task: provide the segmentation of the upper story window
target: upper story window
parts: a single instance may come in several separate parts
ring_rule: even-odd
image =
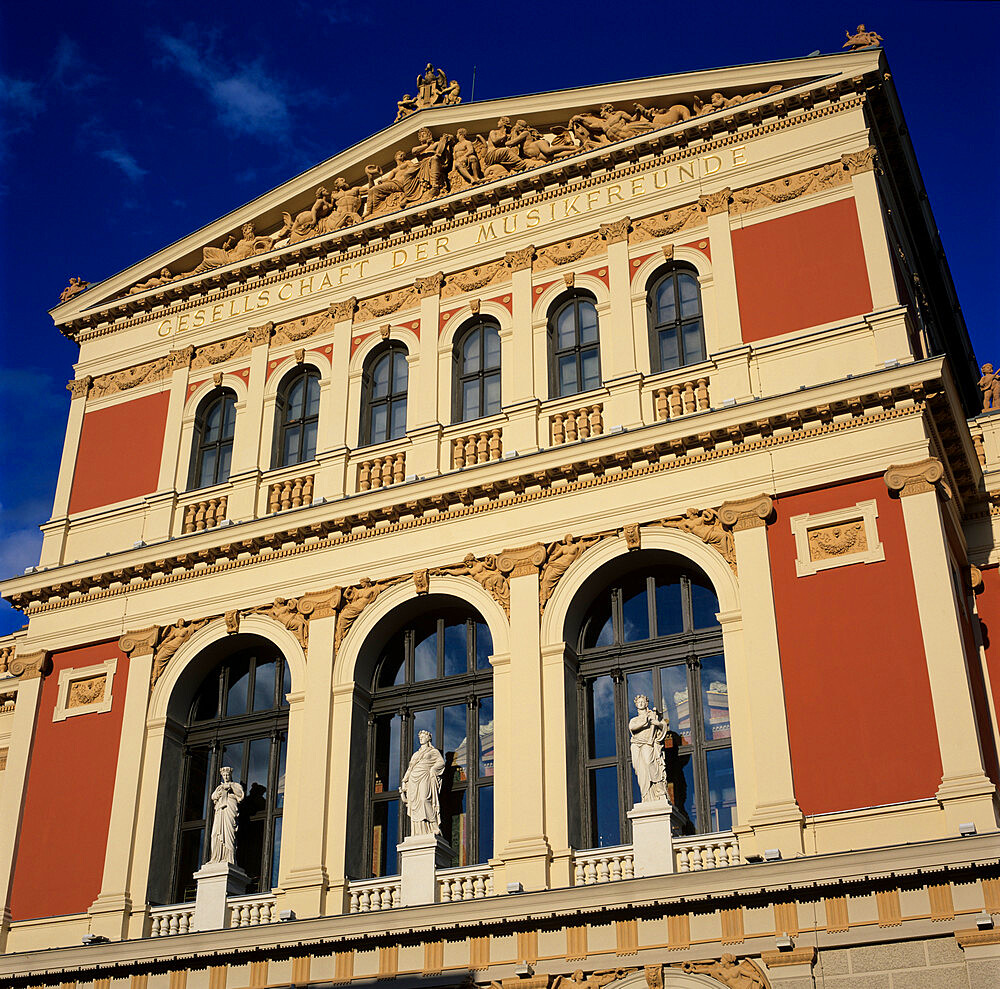
[[[491,320],[477,319],[457,336],[454,350],[455,372],[455,387],[453,417],[455,421],[469,421],[498,413],[501,409],[500,388],[500,343],[499,328]]]
[[[273,465],[279,467],[305,462],[314,459],[316,450],[319,413],[320,391],[319,372],[314,368],[309,367],[295,370],[286,377],[278,391],[276,408],[277,430],[275,453]]]
[[[444,755],[445,767],[440,796],[441,835],[451,846],[454,866],[486,862],[493,853],[493,718],[492,673],[489,658],[493,648],[488,626],[468,607],[438,607],[406,625],[393,636],[383,650],[374,674],[369,735],[368,834],[366,857],[371,876],[398,874],[396,845],[408,834],[409,819],[400,799],[400,782],[414,751],[420,746],[419,732],[430,731],[432,745]]]
[[[558,299],[550,311],[549,322],[550,381],[552,397],[562,397],[599,388],[601,383],[598,318],[595,301],[588,293],[574,292]]]
[[[236,416],[236,394],[229,388],[217,388],[204,399],[200,406],[195,419],[194,442],[189,480],[189,488],[200,488],[222,483],[228,480],[231,466]]]
[[[629,742],[629,722],[636,714],[634,698],[641,693],[669,724],[666,746],[666,787],[673,806],[681,813],[686,833],[706,833],[730,830],[735,820],[735,789],[730,734],[729,698],[716,594],[705,577],[695,570],[669,565],[652,565],[623,575],[595,595],[580,626],[578,644],[582,770],[580,785],[582,793],[581,838],[587,848],[612,846],[630,841],[627,813],[640,798]]]
[[[403,345],[392,343],[373,351],[365,362],[362,388],[361,445],[373,445],[405,436],[408,375],[407,353]]]
[[[647,291],[647,312],[653,372],[664,371],[704,361],[706,357],[703,314],[699,282],[694,269],[683,265],[675,265],[654,274]]]
[[[275,646],[260,639],[254,646],[244,649],[213,669],[200,686],[191,705],[184,734],[183,773],[178,798],[178,827],[173,886],[174,903],[194,900],[194,874],[209,857],[213,810],[211,795],[220,782],[220,769],[227,765],[245,794],[239,808],[236,862],[252,879],[249,892],[268,891],[277,885],[282,824],[288,719],[287,693],[291,690],[289,668]]]

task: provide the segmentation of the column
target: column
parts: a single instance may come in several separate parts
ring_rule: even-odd
[[[19,676],[6,768],[0,792],[0,909],[0,953],[5,949],[11,919],[10,910],[10,895],[15,863],[15,850],[18,840],[27,782],[27,775],[44,676],[51,670],[51,664],[45,651],[18,656],[10,661],[9,671]],[[8,680],[5,685],[12,686],[12,681]]]
[[[444,275],[440,272],[425,278],[416,279],[414,286],[420,301],[420,338],[418,355],[411,355],[411,373],[407,413],[407,432],[412,444],[411,449],[407,452],[406,475],[431,475],[439,473],[441,458],[441,425],[438,419],[438,392],[441,385],[438,379],[438,332],[440,316],[440,294]],[[416,375],[411,375],[414,368],[413,356],[417,358],[415,365]]]
[[[516,450],[520,454],[535,452],[538,448],[538,394],[547,395],[547,385],[542,392],[537,392],[535,386],[537,356],[535,350],[532,322],[533,301],[532,286],[532,266],[535,250],[532,245],[521,250],[506,253],[504,260],[511,273],[512,329],[509,335],[501,333],[501,391],[503,408],[508,417],[503,436],[504,452]]]
[[[314,499],[325,498],[332,500],[343,498],[346,489],[347,463],[351,445],[358,439],[348,437],[349,402],[358,397],[351,395],[349,377],[352,348],[353,318],[358,299],[352,297],[330,307],[329,312],[334,320],[334,334],[328,399],[325,394],[321,400],[321,416],[316,455],[318,466],[314,483]]]
[[[727,668],[734,667],[736,689],[745,700],[743,710],[749,722],[749,731],[742,733],[739,747],[751,746],[752,773],[756,792],[749,814],[741,807],[739,820],[751,828],[758,853],[776,847],[788,858],[802,853],[803,816],[794,796],[790,753],[767,538],[767,525],[774,512],[771,498],[765,495],[723,503],[718,518],[733,532],[741,598],[743,654],[730,656],[727,642]]]
[[[707,215],[710,248],[712,253],[718,329],[718,350],[725,350],[743,344],[737,291],[729,212],[731,189],[727,187],[718,192],[700,196],[699,205]]]
[[[133,906],[128,892],[145,740],[145,722],[149,693],[153,654],[159,630],[156,626],[125,634],[119,641],[119,646],[129,657],[121,731],[101,890],[88,911],[91,917],[91,933],[103,935],[114,941],[126,938]],[[146,907],[144,902],[136,905],[141,913]]]
[[[268,346],[273,329],[272,322],[250,328],[246,333],[251,342],[250,361],[246,401],[237,414],[230,479],[233,485],[227,508],[227,517],[235,522],[250,519],[257,516],[257,500],[260,475],[260,454],[264,396],[267,374]]]
[[[331,743],[333,644],[336,616],[330,615],[310,620],[305,685],[290,700],[289,731],[279,885],[278,910],[292,909],[299,919],[322,915],[328,880],[325,862],[326,817],[328,774],[324,769],[329,763]]]
[[[950,498],[941,461],[932,457],[911,464],[890,466],[884,477],[890,491],[897,492],[901,503],[930,685],[943,772],[941,783],[936,795],[944,811],[948,837],[956,835],[962,823],[972,822],[980,832],[997,829],[996,788],[985,775],[964,645],[941,500]]]
[[[495,887],[502,889],[504,884],[520,882],[525,890],[545,889],[549,883],[550,845],[546,834],[544,772],[543,670],[540,643],[539,566],[544,560],[544,547],[537,545],[503,552],[499,568],[510,576],[510,641],[516,644],[507,662],[494,663],[495,744],[497,771],[495,803],[496,856],[503,864],[494,877]]]

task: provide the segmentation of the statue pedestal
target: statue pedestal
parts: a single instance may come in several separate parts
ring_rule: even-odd
[[[191,930],[204,931],[222,929],[226,921],[226,901],[228,896],[244,894],[251,878],[240,868],[234,864],[224,863],[208,863],[193,875],[197,885],[194,917]]]
[[[408,836],[397,847],[401,874],[400,906],[410,906],[437,902],[436,869],[450,867],[452,852],[450,845],[441,835],[424,834]]]
[[[666,800],[641,802],[637,804],[627,814],[632,823],[634,871],[635,878],[670,874],[675,871],[672,843],[672,822],[674,814],[672,805]]]

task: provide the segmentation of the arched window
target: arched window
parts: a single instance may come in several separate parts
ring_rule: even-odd
[[[283,807],[288,715],[286,695],[291,689],[289,669],[276,647],[261,638],[214,668],[203,681],[190,706],[185,733],[173,885],[174,903],[194,900],[195,883],[192,877],[209,857],[213,811],[210,795],[220,781],[220,768],[231,767],[233,779],[243,787],[245,797],[239,807],[236,862],[251,878],[250,892],[268,891],[277,885]]]
[[[272,466],[281,467],[313,460],[315,456],[318,427],[320,392],[319,373],[315,368],[308,367],[298,369],[290,373],[279,387],[276,406],[277,433]]]
[[[432,745],[444,755],[446,765],[440,797],[441,834],[451,844],[454,866],[486,862],[493,852],[493,713],[491,656],[492,642],[488,628],[478,615],[466,607],[448,606],[435,609],[404,626],[389,640],[378,661],[374,676],[369,737],[368,816],[366,859],[373,877],[398,873],[396,845],[409,833],[409,821],[399,796],[400,782],[423,729],[431,732]]]
[[[498,413],[501,409],[500,390],[500,342],[499,329],[495,323],[484,319],[477,319],[459,334],[454,347],[455,385],[453,417],[454,421],[469,421]]]
[[[365,362],[362,390],[361,445],[373,445],[405,436],[408,373],[407,354],[405,348],[397,344],[390,344],[373,352]]]
[[[626,812],[641,799],[631,761],[628,722],[635,714],[634,697],[642,693],[670,724],[666,754],[668,793],[682,818],[684,833],[706,833],[730,830],[735,818],[735,791],[730,736],[729,702],[721,632],[716,617],[719,602],[708,579],[692,568],[655,562],[639,570],[627,571],[593,596],[579,629],[578,646],[582,768],[581,789],[583,809],[580,832],[584,847],[611,846],[631,841]]]
[[[700,362],[706,359],[703,316],[699,282],[694,268],[677,265],[657,272],[650,281],[647,292],[647,312],[651,353],[651,364],[654,372],[668,370]]]
[[[217,388],[203,400],[196,416],[192,457],[189,479],[189,488],[207,487],[227,481],[230,473],[236,417],[236,394],[228,388]]]
[[[549,341],[552,397],[562,397],[595,389],[601,386],[598,318],[594,297],[582,292],[573,292],[558,301],[549,314]]]

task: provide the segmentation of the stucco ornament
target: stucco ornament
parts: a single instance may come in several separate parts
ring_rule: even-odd
[[[357,618],[368,605],[372,603],[386,586],[384,582],[373,583],[370,578],[364,577],[358,586],[345,589],[342,594],[342,601],[335,632],[335,649],[338,648]]]
[[[688,508],[683,517],[662,520],[659,524],[665,527],[676,528],[690,533],[718,551],[735,572],[736,562],[733,534],[715,510]]]
[[[598,541],[599,537],[585,537],[575,538],[568,533],[563,540],[553,543],[548,547],[546,561],[542,567],[539,585],[540,604],[542,608],[551,596],[557,583],[582,552]]]
[[[642,803],[668,800],[664,744],[669,728],[669,721],[661,717],[655,707],[650,707],[647,696],[639,693],[634,700],[637,713],[628,723],[630,738],[630,750],[633,767],[639,785]]]
[[[440,802],[439,797],[445,765],[445,761],[440,751],[433,747],[431,732],[422,729],[419,733],[419,747],[414,751],[400,785],[400,796],[407,810],[411,825],[410,830],[412,835],[431,834],[440,834]]]
[[[208,619],[192,622],[179,618],[174,624],[161,629],[159,641],[155,648],[150,683],[151,688],[155,685],[172,657],[194,632],[207,624]]]
[[[979,388],[983,395],[983,412],[1000,409],[1000,374],[995,373],[993,363],[986,363],[981,366],[982,377],[979,382]]]
[[[684,972],[706,975],[733,989],[770,989],[767,981],[760,969],[749,959],[738,960],[732,953],[726,953],[718,960],[699,962],[684,962],[680,966]]]
[[[849,30],[845,31],[846,41],[841,48],[853,50],[857,50],[873,46],[881,45],[884,39],[876,32],[867,30],[864,24],[859,24],[853,36]]]
[[[448,79],[444,71],[428,63],[424,71],[417,77],[415,95],[406,94],[401,100],[397,101],[397,111],[396,122],[420,109],[437,105],[453,105],[461,102],[460,87],[457,81]]]
[[[231,767],[224,766],[220,769],[221,781],[211,795],[214,812],[210,843],[210,856],[208,863],[222,863],[235,864],[236,835],[238,828],[239,805],[243,801],[245,794],[242,786],[233,780]]]
[[[68,301],[88,288],[90,283],[79,277],[74,276],[69,279],[69,283],[62,291],[60,295],[60,302],[64,302]]]
[[[603,970],[596,971],[587,976],[581,969],[577,969],[569,976],[558,976],[553,980],[551,989],[601,989],[629,973],[625,969]]]

